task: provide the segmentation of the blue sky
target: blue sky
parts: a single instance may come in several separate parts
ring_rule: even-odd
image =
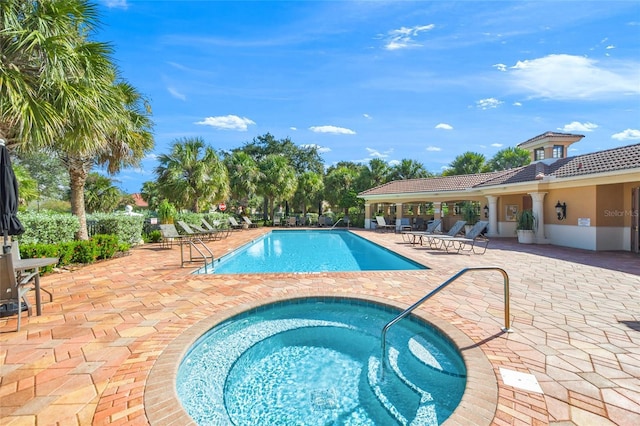
[[[317,145],[327,166],[340,161],[366,162],[378,157],[392,164],[408,157],[423,163],[428,171],[438,172],[465,150],[484,154],[488,159],[498,151],[548,131],[584,134],[585,138],[571,147],[571,156],[640,142],[640,1],[540,1],[536,2],[422,1],[418,2],[354,1],[171,1],[103,0],[99,2],[102,25],[96,39],[112,43],[121,75],[152,102],[156,148],[136,169],[126,169],[115,178],[124,192],[139,192],[142,182],[155,179],[156,155],[166,153],[177,138],[201,137],[216,150],[230,150],[269,132],[278,139],[288,137],[298,145]]]

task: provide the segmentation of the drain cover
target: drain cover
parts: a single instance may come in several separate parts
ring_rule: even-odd
[[[500,372],[503,381],[506,385],[514,387],[520,389],[528,391],[542,394],[543,392],[538,382],[534,375],[511,370],[500,368]]]

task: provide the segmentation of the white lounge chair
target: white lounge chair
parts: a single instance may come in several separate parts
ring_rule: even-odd
[[[257,228],[258,226],[258,225],[254,223],[246,216],[242,216],[243,221],[250,227],[248,228]]]
[[[438,234],[424,235],[422,239],[421,245],[428,244],[431,249],[437,249],[442,248],[442,241],[449,238],[453,238],[457,237],[464,227],[467,222],[463,220],[459,220],[452,226],[446,234]]]
[[[433,235],[441,224],[442,220],[440,219],[435,219],[429,223],[425,231],[403,231],[402,234],[403,241],[414,245],[418,244],[422,245],[422,240],[425,235]]]
[[[241,230],[243,227],[243,225],[238,223],[234,217],[230,216],[229,215],[228,220],[233,230]]]
[[[376,221],[377,223],[376,230],[384,231],[387,230],[395,230],[395,225],[386,224],[386,222],[383,216],[376,216]]]

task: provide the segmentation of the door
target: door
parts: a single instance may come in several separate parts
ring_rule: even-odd
[[[640,253],[640,187],[632,189],[631,217],[631,251],[636,253]]]

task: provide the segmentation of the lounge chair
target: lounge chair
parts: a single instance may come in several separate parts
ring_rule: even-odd
[[[428,244],[431,249],[440,249],[443,245],[442,241],[449,238],[453,238],[457,237],[464,227],[466,221],[462,220],[458,220],[449,230],[446,234],[439,234],[423,235],[421,245]]]
[[[215,223],[216,226],[212,226],[206,219],[202,218],[201,221],[205,229],[211,232],[215,232],[217,237],[217,239],[223,239],[229,236],[231,229],[228,227],[222,227],[218,224],[220,223]]]
[[[204,239],[209,240],[213,240],[215,236],[215,232],[209,231],[204,229],[197,225],[189,224],[183,221],[177,221],[178,225],[183,229],[186,235],[198,237],[204,240]]]
[[[183,267],[187,264],[198,262],[203,262],[206,271],[207,265],[214,260],[214,256],[211,251],[197,234],[189,235],[179,234],[174,224],[163,224],[159,225],[163,240],[163,247],[171,247],[174,241],[178,242],[180,246],[181,260],[181,267]],[[188,247],[188,258],[185,257],[183,249],[184,245]],[[165,243],[165,240],[170,241],[170,243]]]
[[[384,231],[385,230],[394,230],[395,232],[395,225],[386,224],[386,222],[383,216],[376,216],[376,221],[377,223],[376,230]]]
[[[250,227],[248,228],[257,228],[258,226],[258,225],[254,223],[246,216],[242,216],[243,221]]]
[[[286,226],[290,226],[294,227],[297,226],[297,218],[294,216],[290,216],[287,221],[286,224]]]
[[[404,242],[410,243],[413,245],[418,244],[422,245],[422,240],[425,235],[433,235],[441,224],[442,220],[440,219],[436,219],[429,223],[425,231],[406,231],[402,232],[402,237]]]
[[[230,216],[229,215],[228,220],[232,229],[235,230],[241,230],[243,227],[243,225],[238,223],[234,217]]]
[[[12,253],[10,253],[0,255],[0,302],[4,302],[6,307],[17,306],[17,331],[20,331],[22,308],[22,301],[26,305],[29,317],[32,315],[32,308],[26,297],[27,292],[34,288],[31,283],[35,284],[34,280],[37,274],[36,272],[24,275],[18,280],[14,269]]]
[[[475,254],[484,254],[489,243],[489,239],[481,235],[483,234],[489,223],[488,221],[479,221],[468,231],[464,237],[457,237],[445,239],[442,241],[442,245],[446,250],[448,252],[454,252],[458,253],[463,252],[472,252]],[[475,248],[477,243],[479,243],[483,249],[481,253],[476,253]]]

